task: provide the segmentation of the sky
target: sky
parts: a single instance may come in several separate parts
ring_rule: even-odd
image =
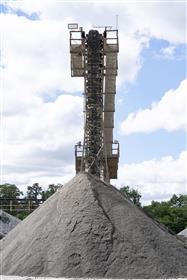
[[[15,0],[13,1],[1,1],[0,25],[1,41],[0,51],[1,111],[1,182],[13,183],[25,192],[27,186],[37,182],[45,189],[51,183],[65,183],[75,175],[74,158],[74,146],[83,136],[83,99],[84,83],[83,78],[71,78],[70,71],[69,34],[67,27],[68,23],[76,22],[87,32],[94,26],[116,25],[116,15],[118,15],[119,45],[117,87],[114,138],[120,141],[120,158],[118,176],[118,180],[112,180],[112,184],[119,188],[127,184],[141,192],[143,204],[147,204],[154,200],[160,201],[169,199],[173,194],[185,194],[187,190],[186,175],[186,162],[187,158],[186,145],[186,105],[187,85],[185,60],[186,50],[186,12],[185,1],[93,1]]]

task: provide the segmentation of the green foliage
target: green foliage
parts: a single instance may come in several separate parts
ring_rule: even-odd
[[[32,186],[28,186],[27,189],[27,196],[25,196],[29,199],[34,199],[36,201],[38,200],[38,196],[41,195],[42,195],[42,189],[39,185],[38,183],[34,183]]]
[[[140,206],[141,206],[140,200],[141,196],[142,195],[138,192],[139,191],[132,188],[129,187],[129,186],[125,186],[121,188],[120,187],[120,192],[123,193],[125,193],[128,197],[135,205]]]
[[[18,188],[16,185],[12,184],[5,183],[0,185],[0,195],[1,203],[3,210],[9,213],[14,214],[16,213],[16,209],[18,205],[17,199],[21,196],[19,195],[23,195],[23,194]],[[11,202],[11,207],[10,204],[10,200]]]
[[[173,195],[171,199],[169,201],[165,202],[160,202],[152,201],[151,205],[145,206],[143,208],[145,212],[158,221],[163,224],[176,233],[180,232],[182,230],[187,227],[187,195],[182,195],[176,196],[178,195]]]
[[[0,198],[7,199],[13,199],[13,200],[17,198],[21,195],[23,195],[23,194],[18,188],[16,185],[12,184],[5,183],[5,184],[0,185]]]
[[[187,195],[180,195],[178,196],[174,194],[170,200],[169,201],[170,205],[173,207],[179,208],[182,207],[186,207],[187,205]]]
[[[52,184],[51,184],[47,187],[49,188],[45,191],[42,191],[42,199],[46,200],[47,199],[57,191],[57,190],[63,186],[62,184],[56,184],[58,185]]]
[[[16,213],[15,216],[21,220],[25,219],[30,213],[28,210],[23,210],[23,211]]]

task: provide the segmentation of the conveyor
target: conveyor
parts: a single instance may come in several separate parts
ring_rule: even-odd
[[[85,170],[107,181],[117,178],[117,174],[119,157],[119,143],[113,140],[114,117],[115,107],[116,81],[117,71],[118,67],[117,54],[119,50],[118,43],[118,30],[108,30],[107,27],[101,35],[97,30],[90,30],[86,35],[82,28],[78,31],[76,30],[70,31],[70,43],[71,65],[71,77],[84,77],[84,100],[85,106],[84,110],[85,114],[84,133],[84,138],[83,143],[80,142],[75,145],[75,149],[76,173]]]

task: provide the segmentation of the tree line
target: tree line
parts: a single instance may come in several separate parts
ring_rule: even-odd
[[[43,190],[39,183],[35,183],[31,186],[27,186],[27,190],[25,195],[15,184],[4,183],[6,184],[0,184],[0,208],[5,211],[19,218],[19,219],[23,219],[26,217],[42,203],[46,200],[52,195],[60,188],[63,186],[60,184],[49,184],[46,190]]]
[[[124,187],[119,190],[124,194],[127,195],[132,202],[139,207],[141,207],[145,213],[160,223],[163,224],[170,229],[173,233],[178,233],[184,229],[187,228],[187,195],[178,195],[174,194],[168,201],[163,201],[159,202],[153,200],[150,205],[142,206],[140,201],[141,197],[141,194],[136,190],[127,186]]]
[[[142,206],[140,201],[141,199],[141,195],[139,191],[128,186],[123,186],[125,187],[120,188],[120,192],[124,195],[128,197],[134,204],[143,209],[143,211],[154,219],[168,227],[172,232],[177,233],[187,227],[187,195],[174,195],[167,201],[157,202],[159,201],[152,201],[150,205]],[[41,186],[37,183],[27,187],[27,191],[25,195],[15,184],[9,184],[8,183],[0,185],[0,208],[21,219],[23,219],[26,217],[35,209],[57,191],[58,189],[64,186],[60,184],[49,184],[46,190],[43,190]]]

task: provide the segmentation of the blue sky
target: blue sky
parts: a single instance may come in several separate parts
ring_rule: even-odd
[[[152,101],[159,101],[163,94],[168,90],[172,88],[177,88],[180,82],[180,81],[184,79],[186,75],[185,70],[185,44],[180,44],[177,48],[176,55],[175,53],[176,58],[166,58],[163,56],[157,58],[156,54],[158,55],[161,49],[167,47],[169,44],[162,40],[151,39],[150,41],[149,48],[145,48],[141,53],[142,63],[143,65],[134,84],[127,87],[127,91],[128,97],[126,101],[129,102],[125,107],[125,116],[132,111],[136,110],[140,107],[145,108],[151,105]],[[123,88],[119,94],[121,96],[123,96]]]
[[[185,141],[185,98],[186,93],[185,48],[186,38],[185,15],[185,2],[175,3],[168,1],[158,3],[137,1],[136,3],[125,1],[116,4],[96,1],[84,3],[68,3],[39,0],[25,0],[23,1],[2,1],[1,10],[1,16],[2,24],[0,28],[2,36],[1,55],[2,84],[3,90],[3,143],[4,147],[3,162],[4,172],[2,182],[17,183],[24,191],[27,185],[38,182],[45,188],[49,183],[64,183],[74,176],[74,145],[77,141],[82,139],[83,129],[83,119],[82,106],[83,78],[78,79],[70,77],[69,34],[67,27],[68,22],[77,22],[87,31],[94,25],[107,25],[115,21],[115,15],[119,14],[119,39],[120,45],[118,79],[115,120],[114,139],[120,140],[120,159],[118,180],[111,182],[118,187],[128,185],[138,188],[141,193],[144,203],[149,203],[153,199],[158,200],[167,199],[174,193],[186,193],[186,183],[185,166],[186,162]]]
[[[0,3],[0,12],[6,14],[16,14],[17,16],[21,16],[25,17],[30,20],[39,20],[39,18],[40,18],[38,13],[26,13],[22,10],[18,8],[14,9],[7,5],[2,3],[1,5]]]
[[[150,41],[149,48],[146,48],[141,54],[142,63],[143,65],[134,84],[125,85],[117,94],[119,98],[123,98],[123,102],[117,107],[115,118],[117,123],[129,115],[128,114],[141,108],[143,109],[151,106],[152,102],[158,102],[167,90],[177,88],[180,83],[185,77],[186,74],[185,69],[185,44],[180,44],[177,48],[175,57],[168,58],[163,56],[158,55],[161,49],[167,47],[168,45],[167,41],[152,39]],[[172,132],[168,132],[162,129],[152,133],[137,133],[126,136],[121,136],[117,127],[114,132],[122,144],[121,147],[121,160],[123,163],[138,162],[154,158],[161,158],[164,156],[171,155],[176,158],[180,152],[186,148],[186,134],[184,130],[180,130]]]

